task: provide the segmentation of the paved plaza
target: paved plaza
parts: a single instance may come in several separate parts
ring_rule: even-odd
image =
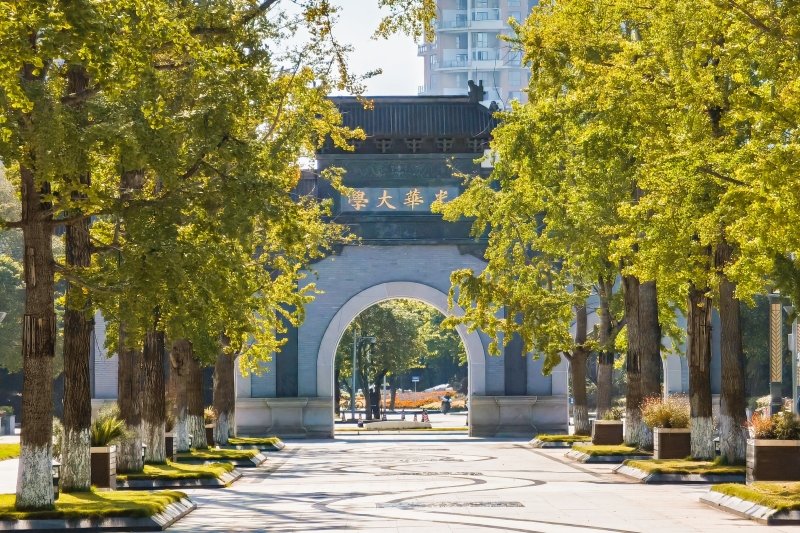
[[[564,450],[533,449],[521,440],[479,440],[460,435],[352,435],[324,441],[289,441],[284,452],[271,453],[265,466],[255,469],[243,469],[244,477],[226,490],[185,490],[199,507],[169,530],[174,532],[353,531],[384,533],[460,532],[591,533],[787,532],[800,533],[800,526],[768,527],[707,507],[697,500],[709,487],[702,485],[640,485],[611,472],[612,466],[578,464],[563,458]],[[13,492],[16,478],[16,460],[0,461],[0,493]]]
[[[191,490],[191,497],[199,504],[197,509],[169,531],[373,531],[381,533],[399,532],[520,532],[541,533],[616,532],[667,533],[702,532],[800,532],[800,527],[766,527],[699,504],[698,497],[709,489],[705,486],[649,486],[632,483],[611,472],[611,466],[579,465],[563,458],[564,451],[532,449],[520,440],[480,440],[454,435],[443,436],[429,435],[379,435],[340,437],[326,441],[289,441],[285,452],[270,454],[267,467],[246,471],[245,476],[228,490]]]

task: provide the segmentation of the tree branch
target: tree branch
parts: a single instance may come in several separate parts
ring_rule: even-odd
[[[62,219],[55,219],[47,221],[49,225],[53,227],[62,226],[68,226],[79,222],[91,216],[86,214],[82,214],[71,217],[69,217]]]
[[[258,16],[268,10],[273,4],[277,3],[278,0],[265,0],[245,15],[240,21],[240,25],[246,25]],[[224,35],[230,33],[230,28],[197,27],[190,31],[190,34],[194,36],[205,35]]]
[[[20,220],[21,221],[7,221],[3,223],[4,230],[5,229],[21,229],[24,225],[24,221]]]
[[[744,182],[719,173],[714,170],[708,166],[702,166],[697,168],[698,172],[712,176],[729,183],[741,186],[748,186],[748,184]]]
[[[776,37],[778,40],[785,41],[785,36],[775,31],[757,18],[743,7],[733,0],[728,0],[728,4],[737,9],[746,16],[751,24],[766,34]]]
[[[72,106],[79,104],[84,102],[96,94],[100,92],[100,87],[93,87],[95,88],[85,89],[76,93],[63,97],[60,100],[63,105]]]
[[[118,294],[119,292],[111,289],[94,286],[87,283],[83,280],[69,272],[66,267],[57,262],[52,262],[54,269],[58,274],[61,277],[69,281],[69,282],[88,289],[95,292],[106,294]]]

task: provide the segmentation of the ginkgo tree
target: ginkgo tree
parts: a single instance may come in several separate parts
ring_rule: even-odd
[[[240,194],[244,217],[270,209],[270,196],[284,198],[290,195],[285,178],[241,193],[275,170],[268,163],[253,181],[238,181],[266,150],[254,146],[260,142],[281,166],[276,173],[284,178],[302,151],[327,134],[342,142],[342,134],[336,134],[336,110],[320,102],[331,88],[361,90],[346,65],[346,47],[339,46],[332,33],[335,10],[326,1],[306,5],[299,22],[310,28],[309,44],[294,56],[307,62],[289,62],[291,75],[284,75],[268,45],[297,27],[279,14],[269,18],[275,0],[205,3],[80,1],[66,4],[44,0],[4,2],[0,9],[0,155],[22,200],[22,219],[6,221],[5,227],[22,229],[25,251],[24,275],[26,298],[22,345],[25,377],[22,408],[23,432],[16,505],[20,509],[52,507],[50,471],[52,367],[56,334],[53,291],[56,272],[73,284],[67,301],[71,310],[70,345],[69,383],[76,412],[69,417],[70,449],[76,451],[65,467],[74,470],[75,487],[82,488],[88,478],[88,380],[87,323],[104,295],[121,295],[116,315],[123,324],[121,359],[135,357],[147,338],[157,339],[147,350],[149,368],[155,368],[159,350],[158,333],[164,320],[160,305],[140,312],[138,295],[127,292],[134,276],[107,277],[91,270],[116,251],[119,265],[135,272],[147,258],[126,254],[149,243],[133,238],[155,238],[156,249],[165,243],[157,241],[180,223],[180,198],[230,176],[232,189]],[[53,259],[51,233],[59,225],[69,226],[67,263],[59,266]],[[423,27],[420,14],[429,11],[424,2],[395,15],[403,29]],[[98,218],[87,240],[87,218]],[[135,231],[137,223],[164,231]],[[138,426],[135,406],[126,422]],[[137,455],[123,445],[122,458]],[[231,231],[245,227],[234,221],[226,230]],[[141,298],[142,306],[154,303],[152,298]],[[309,98],[320,105],[302,105]]]

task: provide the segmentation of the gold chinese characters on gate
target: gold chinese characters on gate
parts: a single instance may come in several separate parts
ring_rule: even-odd
[[[382,192],[379,196],[374,192],[370,195],[368,191],[375,191],[374,189],[362,190],[355,190],[346,198],[349,205],[354,211],[370,210],[370,196],[374,200],[372,210],[397,210],[400,203],[411,210],[427,208],[426,201],[426,196],[429,198],[433,197],[432,202],[439,201],[443,202],[450,198],[450,191],[443,189],[431,189],[425,188],[421,189],[416,187],[406,191],[400,191],[396,189],[377,189]]]

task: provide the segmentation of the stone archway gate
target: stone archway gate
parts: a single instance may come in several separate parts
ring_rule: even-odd
[[[334,98],[348,127],[360,127],[368,137],[352,144],[353,151],[337,150],[329,141],[317,155],[318,171],[305,174],[298,188],[300,193],[333,200],[333,219],[348,225],[360,240],[358,244],[344,246],[314,265],[308,276],[322,292],[306,309],[306,319],[300,327],[289,331],[285,348],[274,356],[263,376],[238,379],[236,423],[241,434],[272,434],[287,437],[332,437],[334,424],[333,363],[338,342],[350,321],[367,307],[391,298],[419,299],[446,313],[451,272],[464,268],[483,270],[485,241],[470,237],[471,221],[445,222],[429,208],[437,198],[452,199],[463,191],[462,178],[452,176],[457,172],[488,174],[492,170],[474,162],[483,155],[496,122],[489,110],[465,97],[375,97],[370,111],[353,98]],[[488,356],[488,337],[481,332],[468,333],[464,327],[459,332],[468,353],[471,436],[535,435],[539,431],[567,432],[568,416],[566,364],[560,365],[551,376],[542,376],[540,362],[522,356],[520,339],[512,339],[500,356]],[[330,166],[345,168],[344,184],[355,191],[347,198],[318,177],[318,172]]]

